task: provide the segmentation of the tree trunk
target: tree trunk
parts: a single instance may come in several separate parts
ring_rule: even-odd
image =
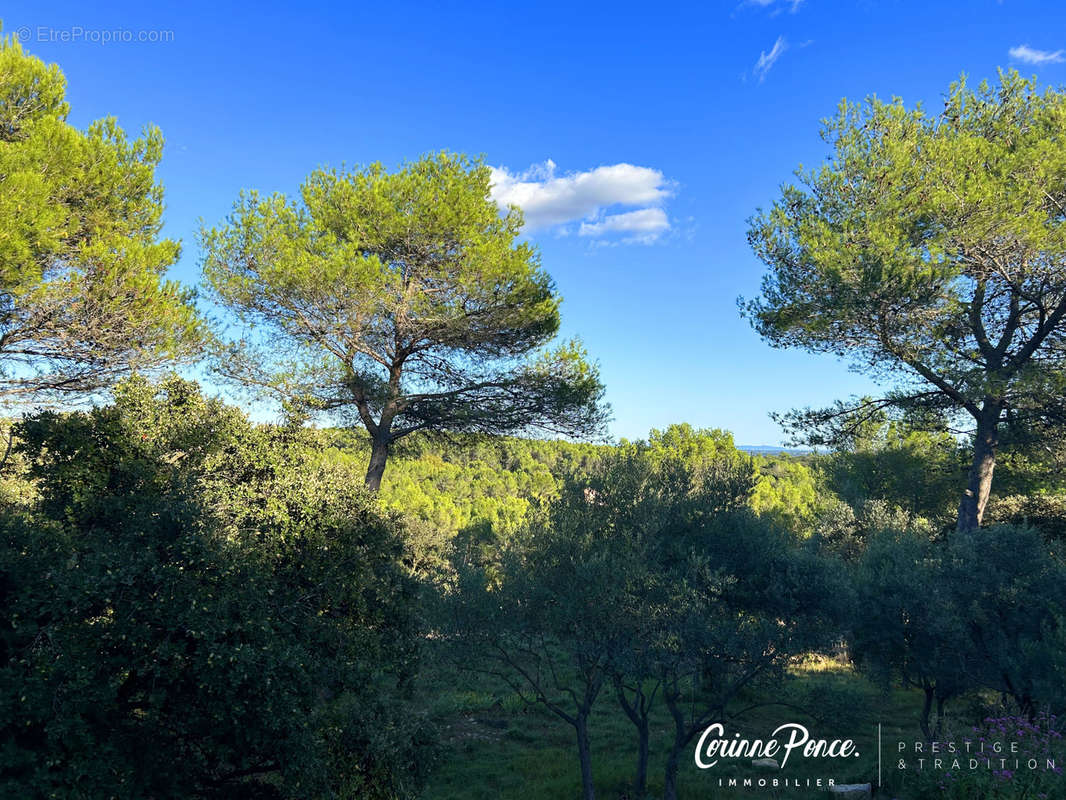
[[[615,684],[617,697],[621,706],[637,730],[638,736],[638,757],[636,773],[634,781],[634,795],[638,798],[644,798],[647,793],[647,771],[649,752],[649,711],[650,703],[642,688],[639,684],[635,690],[633,703],[629,702],[625,694],[625,686],[617,679]]]
[[[664,792],[663,796],[664,800],[677,800],[677,789],[676,782],[678,770],[680,749],[675,742],[668,757],[664,773]]]
[[[684,713],[679,704],[680,695],[675,686],[664,689],[663,698],[669,710],[674,723],[674,737],[664,770],[664,800],[677,800],[677,777],[681,754],[690,737],[686,726]]]
[[[927,744],[933,742],[933,737],[930,725],[930,717],[934,699],[934,689],[932,685],[927,682],[923,685],[924,695],[924,699],[923,706],[920,718],[920,726],[924,739]]]
[[[934,740],[939,742],[943,731],[944,717],[944,709],[947,697],[943,695],[938,695],[937,700],[937,720],[935,728],[933,732]]]
[[[370,460],[365,480],[366,487],[375,493],[379,490],[388,455],[390,440],[385,437],[375,437],[372,441],[372,448]]]
[[[998,401],[986,400],[979,418],[975,437],[973,458],[969,473],[968,483],[959,505],[956,530],[963,533],[980,527],[991,488],[998,440],[998,430],[1001,408]]]
[[[644,798],[647,793],[647,773],[649,753],[649,727],[648,720],[645,716],[638,728],[638,756],[637,771],[634,783],[635,797]]]
[[[588,711],[583,710],[578,713],[575,726],[577,736],[583,795],[583,800],[596,800],[591,768],[591,755],[587,723],[588,717]]]

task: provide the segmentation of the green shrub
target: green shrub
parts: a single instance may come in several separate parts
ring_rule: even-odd
[[[237,798],[397,797],[410,794],[422,771],[420,751],[426,737],[404,701],[417,658],[413,585],[402,565],[403,549],[396,527],[354,480],[343,484],[315,454],[299,430],[252,427],[238,411],[202,397],[194,385],[172,378],[157,388],[135,380],[119,391],[116,404],[84,413],[38,415],[21,424],[19,445],[42,497],[33,512],[6,511],[0,518],[0,597],[4,610],[0,626],[0,795],[9,796],[157,798],[214,797]]]
[[[950,535],[941,541],[931,541],[923,531],[884,531],[873,538],[856,568],[857,605],[852,622],[851,653],[861,668],[885,682],[895,679],[924,691],[925,701],[919,722],[927,742],[939,738],[945,704],[971,690],[986,689],[1013,699],[1024,715],[1032,716],[1041,706],[1062,701],[1063,666],[1063,592],[1066,568],[1034,529],[1003,525]],[[937,705],[936,724],[931,724],[933,705]]]

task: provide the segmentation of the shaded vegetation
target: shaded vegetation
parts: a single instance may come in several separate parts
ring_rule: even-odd
[[[409,793],[418,779],[417,743],[426,735],[405,700],[417,665],[415,587],[401,565],[404,545],[396,522],[376,509],[374,501],[330,464],[319,461],[300,430],[254,427],[236,410],[202,398],[195,386],[173,379],[157,389],[138,380],[121,388],[115,404],[86,413],[37,415],[19,425],[20,449],[37,492],[22,505],[4,509],[0,586],[5,611],[0,633],[4,692],[1,776],[6,796],[135,797],[392,797]]]

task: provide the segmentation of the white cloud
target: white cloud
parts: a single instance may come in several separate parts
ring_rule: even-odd
[[[1011,58],[1025,63],[1037,65],[1048,63],[1062,63],[1066,58],[1062,49],[1053,52],[1030,48],[1026,43],[1018,46],[1010,48],[1008,52]]]
[[[753,7],[772,10],[772,16],[775,16],[787,7],[789,13],[796,13],[806,0],[744,0],[738,8]]]
[[[670,228],[670,222],[664,210],[660,208],[646,208],[633,211],[607,215],[597,222],[582,222],[578,232],[582,236],[600,237],[613,233],[626,234],[624,241],[628,243],[651,243]]]
[[[611,234],[633,233],[643,241],[654,239],[670,227],[668,218],[661,206],[672,193],[673,186],[659,170],[622,163],[556,176],[556,164],[550,160],[517,174],[504,167],[492,167],[491,196],[502,209],[514,204],[523,210],[527,229],[533,230],[565,226],[570,223],[582,222],[578,232],[584,236],[603,236]],[[606,213],[614,207],[629,207],[637,210],[621,213]]]
[[[761,83],[768,73],[783,53],[787,50],[788,46],[787,42],[783,36],[779,36],[773,46],[769,53],[762,51],[758,60],[753,69],[754,73],[758,78]]]

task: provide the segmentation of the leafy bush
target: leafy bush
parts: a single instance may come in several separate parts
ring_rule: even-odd
[[[1034,529],[997,526],[951,535],[941,541],[932,541],[921,531],[885,531],[873,538],[856,568],[858,603],[852,624],[851,651],[858,664],[884,682],[894,678],[923,690],[926,699],[920,720],[923,733],[929,742],[939,737],[945,703],[969,690],[988,689],[1012,698],[1024,714],[1031,715],[1044,704],[1061,701],[1063,677],[1062,585],[1066,582],[1066,568]],[[933,703],[937,706],[936,725],[930,725]]]
[[[854,562],[862,555],[871,539],[884,531],[908,530],[921,533],[925,538],[931,538],[935,530],[925,519],[914,517],[899,507],[890,505],[886,500],[867,500],[856,506],[852,506],[834,497],[824,498],[816,516],[815,537],[830,551],[847,561]]]
[[[986,520],[992,523],[997,523],[1030,526],[1041,532],[1045,538],[1066,541],[1066,496],[1059,494],[1032,493],[1023,495],[1015,494],[992,498],[986,511]]]
[[[342,482],[330,464],[322,463],[299,430],[254,427],[236,410],[202,397],[194,385],[172,378],[156,389],[139,380],[124,385],[114,405],[83,413],[38,415],[20,425],[21,448],[41,495],[32,514],[8,508],[1,517],[0,590],[4,613],[0,627],[0,792],[7,796],[162,798],[193,797],[393,797],[410,794],[421,773],[420,747],[425,736],[403,701],[417,658],[413,585],[401,563],[404,551],[396,526],[353,481]]]
[[[1010,697],[1029,715],[1055,698],[1045,693],[1047,685],[1061,686],[1066,681],[1060,646],[1063,639],[1062,615],[1066,605],[1066,568],[1060,556],[1050,550],[1038,532],[1031,528],[1002,525],[984,528],[948,538],[942,579],[955,593],[960,620],[965,620],[978,685]]]

